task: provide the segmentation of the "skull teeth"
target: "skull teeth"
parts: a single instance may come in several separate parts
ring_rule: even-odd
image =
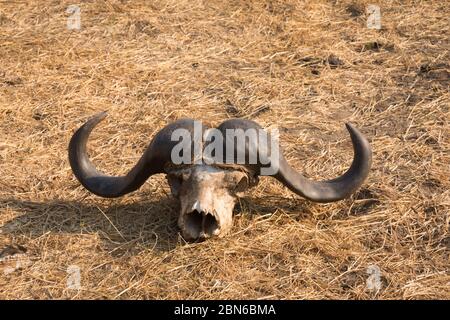
[[[214,209],[211,210],[206,208],[202,206],[198,200],[193,204],[193,205],[190,211],[188,212],[192,212],[196,211],[199,213],[200,213],[205,216],[209,214],[216,218],[217,218],[216,210]]]
[[[201,206],[199,201],[197,200],[194,204],[191,210],[191,211],[195,211],[202,212],[204,211]]]
[[[215,210],[206,209],[199,200],[196,200],[193,205],[187,208],[192,208],[184,214],[182,218],[182,227],[183,231],[187,238],[194,239],[204,239],[219,235],[221,227],[220,225],[220,221]]]

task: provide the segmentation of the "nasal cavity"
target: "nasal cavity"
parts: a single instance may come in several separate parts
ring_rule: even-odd
[[[206,214],[204,217],[203,226],[203,230],[207,237],[211,237],[212,236],[217,235],[219,230],[218,223],[214,216],[210,214]]]
[[[203,217],[202,213],[196,210],[194,210],[186,215],[185,222],[185,228],[188,234],[193,238],[197,238],[199,237],[202,230],[202,225]]]
[[[219,226],[218,222],[213,215],[209,213],[201,212],[194,210],[186,215],[185,222],[185,228],[187,232],[191,237],[195,239],[200,238],[208,238],[218,234],[219,232]]]

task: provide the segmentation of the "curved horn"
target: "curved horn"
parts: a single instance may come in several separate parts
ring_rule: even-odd
[[[369,143],[362,133],[351,124],[346,123],[346,127],[350,134],[353,146],[354,154],[353,162],[348,170],[342,175],[335,179],[323,181],[312,181],[304,177],[289,165],[281,152],[279,155],[278,172],[273,176],[294,192],[312,201],[319,202],[331,202],[341,200],[348,197],[358,189],[367,177],[371,168],[372,156],[371,148]],[[251,128],[259,130],[263,130],[261,126],[251,120],[234,119],[223,122],[218,128],[225,134],[225,129],[247,129]],[[266,143],[267,149],[260,152],[261,144],[254,145],[254,143],[246,144],[246,156],[249,152],[249,146],[253,146],[258,150],[259,156],[270,155],[270,143]],[[261,162],[266,164],[271,162],[266,159],[263,161],[258,157],[257,171],[260,175]],[[256,165],[245,165],[253,167]]]
[[[138,189],[151,175],[164,172],[164,168],[167,163],[171,161],[171,153],[172,147],[179,141],[171,141],[172,132],[177,129],[185,129],[193,133],[194,124],[194,120],[188,119],[182,119],[169,124],[157,133],[135,166],[131,169],[127,175],[118,177],[105,175],[97,170],[92,162],[90,161],[86,151],[86,145],[90,134],[97,124],[106,117],[107,112],[103,112],[96,115],[89,120],[75,132],[70,141],[69,146],[69,161],[73,172],[76,177],[84,187],[96,195],[109,198],[121,196]]]

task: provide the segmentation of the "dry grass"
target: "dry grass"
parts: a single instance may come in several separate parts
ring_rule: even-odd
[[[82,30],[67,31],[65,9],[73,2],[55,1],[1,1],[0,13],[0,249],[9,248],[0,260],[0,297],[28,299],[68,298],[185,299],[271,298],[280,299],[449,299],[449,159],[449,3],[445,1],[377,1],[382,11],[382,30],[367,30],[365,8],[369,1],[81,1]],[[183,243],[176,226],[177,206],[162,175],[150,179],[139,191],[116,200],[99,199],[83,189],[73,176],[67,160],[67,144],[74,130],[95,112],[110,109],[110,116],[95,132],[90,147],[96,163],[109,174],[125,173],[135,163],[155,132],[172,119],[189,116],[214,124],[231,117],[250,117],[266,127],[278,126],[289,163],[312,178],[323,179],[340,174],[351,162],[351,146],[342,122],[354,122],[370,139],[374,153],[373,171],[362,189],[350,199],[332,204],[314,204],[296,196],[273,179],[266,178],[242,200],[236,211],[233,233],[227,238],[191,244]],[[366,288],[367,268],[373,264],[381,270],[381,290],[375,291]],[[82,290],[67,289],[67,268],[72,265],[80,266]]]

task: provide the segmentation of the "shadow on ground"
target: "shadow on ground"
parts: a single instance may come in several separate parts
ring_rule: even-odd
[[[21,214],[3,224],[0,228],[0,233],[4,235],[23,236],[35,239],[50,232],[54,234],[98,234],[102,240],[102,247],[118,256],[122,250],[116,249],[121,247],[126,248],[134,247],[143,249],[147,247],[162,251],[169,251],[177,246],[183,240],[179,235],[177,224],[178,208],[178,202],[171,198],[164,198],[158,201],[143,202],[121,205],[105,205],[100,202],[87,204],[71,201],[60,201],[38,202],[10,199],[0,199],[0,210],[13,210]]]
[[[40,202],[12,199],[0,199],[0,211],[12,210],[20,214],[0,226],[0,235],[24,236],[31,239],[36,239],[48,233],[57,234],[98,234],[102,242],[102,247],[113,255],[135,254],[150,247],[159,251],[169,251],[187,242],[181,237],[177,223],[179,205],[177,200],[171,197],[167,197],[156,201],[139,201],[135,203],[114,205],[106,204],[102,201],[87,203],[72,201],[56,201]],[[310,216],[313,204],[302,199],[288,199],[277,196],[269,196],[262,199],[257,199],[244,197],[239,200],[234,210],[234,215],[248,214],[253,215],[269,215],[279,210],[296,217],[297,222]],[[366,196],[363,189],[355,195],[356,199],[373,198],[373,195]],[[364,206],[363,210],[367,215],[369,209],[364,202],[358,205]],[[362,214],[352,213],[346,216]]]

